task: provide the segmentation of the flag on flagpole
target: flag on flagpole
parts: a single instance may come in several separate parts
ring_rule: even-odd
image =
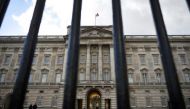
[[[98,13],[94,16],[98,17],[99,15],[99,13]]]
[[[100,16],[99,15],[99,13],[96,13],[95,16],[95,27],[96,25],[96,17]]]

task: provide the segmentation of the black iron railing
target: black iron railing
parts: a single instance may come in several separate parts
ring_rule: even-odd
[[[158,38],[158,43],[159,43],[163,66],[165,73],[166,82],[169,95],[170,105],[168,106],[172,109],[185,109],[185,105],[181,90],[177,76],[176,70],[173,59],[164,23],[163,18],[158,0],[150,0],[150,3],[154,20]],[[13,93],[11,98],[10,109],[21,109],[23,105],[26,92],[27,84],[28,86],[29,73],[31,69],[31,65],[34,54],[34,52],[36,45],[39,28],[45,4],[45,0],[37,0],[36,5],[31,23],[29,32],[25,41],[23,55],[21,63],[19,70],[19,74],[14,87]],[[115,61],[115,70],[117,90],[117,109],[130,109],[129,96],[129,92],[126,72],[127,72],[125,56],[124,41],[125,39],[123,33],[122,22],[121,7],[120,0],[112,0],[113,14],[113,33]],[[72,21],[71,30],[69,34],[68,59],[67,57],[66,78],[64,96],[63,109],[74,109],[75,103],[76,94],[77,74],[78,64],[80,33],[80,24],[81,14],[82,0],[74,0]],[[10,0],[0,0],[0,26],[4,16],[8,5]],[[190,1],[188,0],[187,1],[188,6],[190,7]]]

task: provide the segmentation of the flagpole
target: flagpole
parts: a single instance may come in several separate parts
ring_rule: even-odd
[[[95,16],[95,27],[96,25],[96,14]]]
[[[96,17],[100,16],[99,15],[98,13],[96,14],[95,15],[95,27],[96,25]]]

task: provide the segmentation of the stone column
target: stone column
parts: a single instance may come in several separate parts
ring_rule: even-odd
[[[66,69],[67,57],[68,48],[69,47],[65,46],[64,56],[63,69],[62,78],[62,82],[64,82],[65,78]]]
[[[98,80],[102,80],[102,45],[99,45],[99,49],[98,60]]]
[[[86,66],[86,80],[90,80],[90,45],[87,45],[87,53]]]
[[[115,67],[114,54],[114,50],[113,45],[110,45],[110,55],[111,69],[111,80],[115,81]]]

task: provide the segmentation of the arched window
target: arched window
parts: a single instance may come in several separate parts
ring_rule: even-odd
[[[33,82],[33,79],[35,70],[31,70],[31,72],[29,78],[29,83]]]
[[[82,67],[79,71],[79,80],[85,80],[85,71]]]
[[[55,81],[56,83],[60,83],[61,81],[61,76],[62,70],[58,69],[57,71],[56,69],[55,76]]]
[[[97,70],[94,68],[91,70],[91,80],[98,80]]]
[[[133,69],[128,69],[128,79],[129,83],[133,83],[134,81],[134,75],[133,71],[134,73]]]
[[[190,69],[187,69],[187,68],[183,70],[185,82],[190,82]]]
[[[148,70],[147,69],[143,69],[142,71],[141,69],[142,78],[142,82],[147,83],[148,83],[149,78],[148,77]]]
[[[5,82],[5,76],[7,72],[7,70],[3,69],[1,69],[0,72],[0,82]]]
[[[103,72],[103,80],[106,81],[110,80],[110,71],[108,69],[104,69]]]
[[[14,72],[12,81],[15,82],[18,76],[18,69],[15,69]]]
[[[41,81],[42,83],[46,83],[47,81],[47,79],[49,71],[50,70],[44,69],[41,71]]]
[[[162,83],[163,82],[161,70],[160,69],[156,69],[155,71],[155,75],[156,83]]]

